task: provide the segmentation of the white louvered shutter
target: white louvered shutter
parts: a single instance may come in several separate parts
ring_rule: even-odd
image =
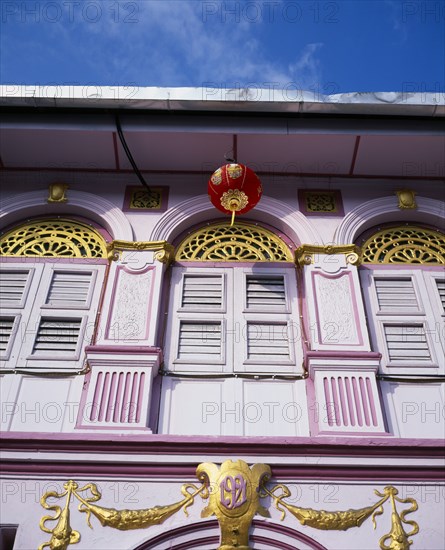
[[[444,353],[442,339],[443,321],[440,317],[440,313],[443,309],[443,289],[441,295],[441,278],[431,270],[424,271],[420,268],[391,270],[386,268],[362,268],[361,276],[368,317],[368,324],[372,338],[374,350],[382,352],[382,368],[388,372],[404,374],[406,370],[427,373],[434,369],[444,369]]]
[[[295,337],[296,321],[292,322],[291,310],[297,311],[296,296],[296,285],[294,269],[260,268],[247,268],[234,271],[235,282],[234,313],[235,323],[242,322],[241,337],[235,341],[234,362],[235,370],[242,372],[265,372],[269,373],[292,372],[295,366]],[[242,288],[244,295],[236,295]]]
[[[91,342],[102,282],[106,265],[95,265],[80,263],[57,263],[45,264],[42,277],[33,308],[24,334],[23,343],[18,363],[19,368],[29,367],[48,370],[57,369],[77,369],[81,366],[85,346]]]
[[[175,292],[170,304],[169,321],[167,332],[167,339],[169,343],[166,350],[166,363],[171,370],[187,372],[203,371],[218,372],[225,369],[226,350],[225,331],[227,316],[232,314],[227,309],[226,299],[227,293],[227,270],[223,269],[215,271],[196,269],[178,268],[173,271],[172,286]]]
[[[7,269],[2,269],[0,272],[0,299],[2,308],[14,308],[22,306],[25,296],[25,292],[29,283],[32,272],[30,269],[23,270]]]

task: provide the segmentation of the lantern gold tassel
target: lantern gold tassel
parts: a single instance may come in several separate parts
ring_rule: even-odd
[[[233,226],[234,224],[235,219],[235,215],[236,211],[234,210],[233,209],[232,214],[231,222],[230,226]]]

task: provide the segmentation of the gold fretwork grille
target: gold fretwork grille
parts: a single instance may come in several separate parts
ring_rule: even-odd
[[[292,252],[282,240],[267,229],[249,224],[239,223],[232,227],[225,222],[204,227],[191,234],[179,245],[175,259],[179,261],[210,261],[233,262],[286,262],[293,261]]]
[[[0,237],[0,255],[4,256],[47,257],[105,258],[107,257],[107,253],[105,241],[99,233],[92,228],[80,222],[66,219],[57,219],[55,220],[44,220],[32,221],[24,225],[15,228]]]
[[[362,246],[363,258],[363,263],[385,263],[428,264],[445,264],[445,236],[437,231],[416,226],[415,225],[388,228],[381,230],[370,237]]]
[[[306,207],[308,212],[337,212],[336,199],[336,193],[327,191],[325,192],[315,192],[305,191],[304,195],[306,202]]]

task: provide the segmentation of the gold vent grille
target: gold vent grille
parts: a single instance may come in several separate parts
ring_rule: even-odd
[[[187,237],[178,248],[175,260],[180,261],[203,261],[226,262],[293,262],[292,252],[284,242],[270,231],[264,228],[249,224],[239,223],[232,227],[225,223],[220,223],[201,228]]]
[[[386,229],[379,231],[373,235],[364,243],[362,248],[363,254],[363,263],[381,263],[390,264],[394,263],[417,264],[445,264],[445,236],[437,231],[415,226],[401,226]]]
[[[47,257],[105,258],[107,257],[107,253],[105,241],[99,233],[92,228],[80,222],[64,219],[55,220],[39,220],[17,227],[3,235],[0,239],[0,254],[4,256]]]

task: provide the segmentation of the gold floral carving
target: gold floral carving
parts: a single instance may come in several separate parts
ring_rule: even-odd
[[[260,503],[259,490],[262,484],[269,480],[271,475],[270,466],[263,464],[255,464],[251,469],[242,459],[235,462],[228,460],[219,467],[213,463],[203,463],[198,466],[196,475],[209,490],[209,502],[200,515],[204,518],[215,515],[219,522],[221,534],[219,550],[249,550],[249,530],[253,518],[257,513],[265,517],[270,517],[269,513]]]
[[[47,203],[63,203],[67,202],[66,192],[68,188],[68,184],[58,183],[54,183],[49,186],[49,195],[47,199]]]
[[[390,500],[392,509],[390,531],[379,539],[380,550],[409,550],[412,543],[411,537],[419,532],[419,526],[415,521],[406,519],[407,515],[418,510],[417,502],[411,498],[398,498],[398,490],[392,486],[385,487],[383,492],[373,491],[379,498],[373,505],[362,508],[339,511],[318,510],[296,506],[285,500],[292,496],[288,487],[281,484],[266,488],[271,476],[270,466],[263,464],[256,464],[251,467],[242,460],[233,461],[229,460],[219,466],[213,463],[202,463],[197,467],[196,476],[202,482],[199,486],[189,483],[181,486],[183,498],[174,504],[136,510],[108,508],[95,504],[103,497],[94,483],[89,483],[80,488],[73,479],[65,483],[63,492],[49,491],[41,497],[40,502],[43,507],[54,512],[53,516],[44,516],[40,521],[40,530],[52,535],[49,541],[41,544],[38,549],[63,550],[80,541],[80,533],[72,529],[70,522],[70,504],[73,497],[79,502],[78,510],[86,515],[87,524],[91,528],[91,516],[96,517],[102,526],[123,531],[148,528],[162,523],[182,509],[188,516],[187,509],[199,494],[206,503],[200,517],[216,516],[220,527],[220,545],[217,550],[249,550],[249,530],[255,514],[270,517],[269,511],[261,505],[260,499],[270,497],[282,515],[281,520],[289,513],[303,525],[316,529],[342,531],[359,527],[370,517],[376,529],[376,517],[382,515],[384,504]],[[66,499],[63,507],[46,502],[50,499]],[[400,513],[397,509],[397,503],[412,505]],[[50,521],[58,521],[51,530],[46,524]],[[409,526],[410,530],[405,532],[405,526]]]
[[[355,245],[312,245],[304,244],[296,249],[296,263],[300,266],[309,265],[313,263],[315,255],[324,254],[330,255],[339,254],[344,254],[347,263],[354,265],[359,265],[361,258],[361,252],[359,247]]]
[[[200,229],[186,237],[178,247],[175,258],[176,261],[251,262],[291,262],[293,257],[290,249],[282,240],[267,229],[247,223],[240,222],[235,226],[231,227],[226,224],[212,224]]]
[[[413,225],[402,226],[387,228],[379,231],[366,240],[362,247],[364,263],[379,263],[390,264],[394,263],[417,264],[445,264],[445,235],[437,231]]]
[[[396,193],[399,201],[398,206],[401,209],[416,209],[417,205],[415,199],[415,192],[407,189],[397,190]]]
[[[0,254],[4,256],[45,257],[103,258],[107,258],[107,247],[104,239],[95,229],[83,223],[73,220],[57,218],[48,220],[38,220],[16,227],[3,235],[0,239]]]

